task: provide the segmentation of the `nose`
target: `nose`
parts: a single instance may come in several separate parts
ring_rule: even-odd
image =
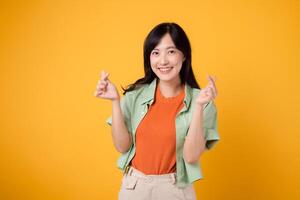
[[[168,59],[166,55],[164,54],[162,54],[160,61],[160,65],[164,65],[168,64]]]

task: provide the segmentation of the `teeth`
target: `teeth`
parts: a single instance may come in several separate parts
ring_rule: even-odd
[[[169,71],[173,68],[171,67],[167,67],[169,68],[159,68],[160,71],[165,72]]]

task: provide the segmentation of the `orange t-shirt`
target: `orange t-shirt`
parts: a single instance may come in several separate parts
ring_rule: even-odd
[[[142,172],[148,175],[151,174],[163,174],[176,172],[176,133],[175,122],[176,116],[183,106],[183,101],[185,94],[184,88],[177,96],[167,98],[162,95],[158,85],[157,85],[155,93],[155,100],[153,104],[149,107],[149,110],[145,117],[143,118],[136,131],[136,152],[134,157],[132,161],[132,166]]]

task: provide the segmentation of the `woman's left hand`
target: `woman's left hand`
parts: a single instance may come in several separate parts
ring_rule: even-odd
[[[204,106],[206,104],[210,101],[215,99],[217,95],[217,91],[215,82],[216,80],[216,78],[214,78],[209,75],[207,77],[209,81],[208,85],[205,88],[201,89],[196,100],[196,103],[200,105],[200,106]]]

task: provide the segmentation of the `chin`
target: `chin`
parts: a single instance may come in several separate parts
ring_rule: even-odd
[[[162,81],[169,82],[173,81],[177,78],[175,76],[169,77],[164,76],[160,75],[156,76]]]

